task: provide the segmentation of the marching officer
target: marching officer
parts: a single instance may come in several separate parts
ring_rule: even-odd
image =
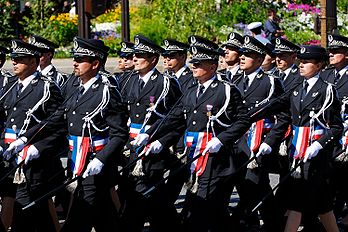
[[[274,51],[275,46],[271,43],[266,43],[265,45],[267,48],[265,58],[262,64],[261,65],[262,70],[267,74],[274,74],[274,73],[276,70],[276,60],[275,62],[276,57]]]
[[[117,163],[120,153],[127,139],[127,112],[120,95],[114,86],[110,84],[108,79],[98,74],[99,70],[104,63],[109,49],[101,40],[85,39],[75,37],[74,42],[73,54],[74,60],[74,75],[78,80],[69,79],[66,85],[67,96],[64,104],[54,116],[47,123],[40,133],[49,134],[61,134],[66,135],[66,129],[68,133],[70,151],[69,160],[69,169],[74,177],[78,177],[72,205],[62,231],[91,231],[92,227],[97,231],[116,231],[117,213],[110,194],[110,188],[116,184],[117,178]],[[24,134],[26,138],[37,131],[33,129]]]
[[[134,53],[134,61],[136,74],[133,75],[125,89],[123,97],[127,104],[129,113],[130,137],[131,144],[137,145],[137,135],[141,132],[145,131],[158,121],[164,118],[181,94],[180,88],[177,81],[168,75],[162,75],[156,68],[160,55],[164,51],[161,47],[142,35],[136,35],[134,39],[135,40]],[[180,163],[174,155],[170,153],[169,148],[164,144],[162,145],[159,141],[155,141],[149,148],[143,149],[142,153],[146,152],[147,157],[138,161],[129,176],[129,188],[124,211],[122,216],[124,228],[124,231],[142,231],[146,216],[150,218],[151,231],[162,231],[165,226],[176,230],[179,220],[174,206],[174,202],[180,192],[181,186],[177,186],[175,191],[169,191],[169,188],[162,191],[156,191],[152,196],[147,199],[142,198],[142,193],[163,178],[164,170],[169,169],[176,168]],[[141,155],[140,148],[135,149],[134,145],[131,149],[129,162],[131,162]]]
[[[246,178],[239,186],[238,191],[241,197],[237,209],[236,213],[233,217],[233,219],[249,215],[242,215],[254,207],[270,189],[268,174],[269,170],[273,168],[274,158],[279,148],[279,146],[289,125],[289,116],[287,112],[279,110],[256,120],[249,129],[248,133],[239,140],[239,143],[234,145],[235,152],[244,157],[256,157],[256,160],[252,161],[248,166]],[[240,58],[240,68],[243,72],[242,77],[237,78],[235,83],[241,91],[250,114],[263,107],[267,102],[280,96],[283,92],[282,86],[280,81],[272,75],[265,74],[261,69],[261,65],[267,52],[267,47],[256,39],[250,36],[245,36]],[[276,231],[274,222],[275,214],[272,196],[260,207],[261,216],[264,222],[265,230]],[[255,213],[248,218],[250,227],[259,226],[259,221]]]
[[[298,55],[300,74],[304,79],[303,84],[296,87],[288,98],[284,98],[280,103],[290,105],[290,109],[292,122],[292,144],[290,148],[290,155],[293,159],[292,168],[294,171],[290,179],[288,206],[288,217],[285,232],[295,232],[300,224],[303,213],[319,215],[322,223],[327,231],[338,231],[338,229],[333,211],[333,195],[331,185],[329,180],[330,162],[335,144],[340,138],[342,134],[343,128],[340,112],[340,105],[336,91],[332,85],[326,82],[320,77],[320,73],[324,66],[327,58],[327,54],[324,48],[317,46],[302,46]]]
[[[43,120],[53,114],[61,103],[63,99],[57,86],[51,81],[40,76],[40,74],[37,70],[41,55],[37,47],[19,40],[12,40],[11,57],[14,73],[17,78],[16,82],[9,86],[1,102],[1,107],[5,123],[5,128],[0,141],[1,150],[9,149],[3,153],[4,159],[14,163],[17,167],[12,182],[16,184],[15,201],[11,231],[55,231],[54,223],[49,210],[49,200],[44,201],[29,210],[24,211],[22,208],[43,194],[48,190],[59,184],[64,176],[56,174],[61,173],[62,167],[59,158],[55,153],[53,141],[60,143],[64,138],[55,138],[55,140],[48,140],[42,141],[37,137],[31,137],[15,140],[21,136],[29,129],[37,125]]]
[[[123,41],[122,43],[121,41],[121,48],[118,54],[123,61],[124,63],[124,71],[120,73],[116,76],[121,92],[122,93],[123,93],[124,87],[129,83],[130,79],[130,78],[134,72],[134,64],[133,60],[134,50],[134,43],[130,42]]]
[[[162,54],[167,63],[167,69],[170,75],[177,79],[180,85],[182,91],[184,94],[190,86],[195,84],[195,81],[192,75],[192,72],[186,64],[187,57],[187,53],[190,45],[171,39],[165,39],[163,42],[164,46],[165,44],[164,51]]]
[[[348,119],[347,115],[348,93],[348,61],[347,57],[348,53],[348,38],[340,35],[328,35],[328,45],[327,49],[329,54],[329,61],[331,66],[334,67],[326,70],[321,74],[322,78],[334,85],[335,85],[341,105],[341,113],[344,129],[344,133],[341,140],[341,143],[337,143],[333,155],[338,156],[333,163],[334,167],[332,180],[334,184],[336,192],[335,193],[335,205],[334,212],[337,218],[342,217],[342,213],[345,203],[348,203],[347,192],[348,194],[348,189],[344,182],[348,174],[347,169],[348,165],[347,161],[348,147],[347,131]]]
[[[278,76],[282,82],[285,92],[292,91],[294,87],[298,86],[298,84],[303,82],[303,77],[301,77],[299,73],[299,69],[295,64],[297,56],[297,52],[299,51],[300,47],[289,41],[285,39],[281,38],[276,38],[275,47],[274,53],[276,53],[276,63],[278,71],[274,72],[274,75]]]
[[[59,47],[58,46],[52,42],[42,37],[34,35],[29,38],[29,43],[39,48],[41,52],[40,63],[38,69],[42,75],[54,81],[59,87],[63,86],[63,85],[67,79],[66,75],[60,72],[53,66],[52,61],[55,52],[55,48]]]
[[[237,33],[233,32],[228,35],[227,40],[221,47],[223,48],[225,52],[224,59],[225,63],[228,65],[226,69],[219,70],[218,72],[221,76],[222,79],[227,81],[231,83],[234,78],[234,76],[238,74],[240,75],[242,72],[242,70],[240,70],[239,63],[240,50],[243,44],[243,37]]]
[[[3,67],[6,61],[6,55],[10,53],[10,51],[6,48],[2,46],[0,46],[0,96],[2,96],[5,86],[9,83],[13,83],[16,79],[11,73],[6,70],[3,69]]]
[[[218,46],[214,43],[200,37],[190,36],[192,58],[191,62],[194,78],[199,82],[198,86],[193,86],[186,91],[179,103],[160,128],[158,135],[153,140],[157,139],[165,146],[171,146],[173,138],[178,138],[185,133],[185,140],[187,148],[187,158],[191,161],[194,157],[202,155],[199,159],[188,166],[191,172],[190,186],[186,197],[187,217],[185,221],[185,231],[230,231],[228,205],[232,189],[233,178],[229,178],[236,170],[239,158],[231,152],[230,146],[241,137],[250,125],[240,92],[235,86],[218,80],[216,73],[218,65],[220,52],[217,51]],[[138,136],[145,142],[153,132],[154,128],[150,128],[146,133]],[[163,133],[168,133],[167,137],[159,137]]]

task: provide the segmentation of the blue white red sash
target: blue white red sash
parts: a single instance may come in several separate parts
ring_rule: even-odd
[[[70,170],[73,171],[74,176],[75,175],[81,175],[81,174],[84,169],[86,163],[87,155],[88,152],[97,152],[103,149],[107,143],[109,139],[98,136],[92,137],[92,141],[89,137],[74,136],[70,135],[69,138],[69,148],[71,152],[70,162],[71,162],[70,166]]]
[[[263,136],[269,132],[272,128],[274,124],[270,119],[261,119],[260,121],[254,122],[247,133],[247,142],[248,146],[253,154],[255,154],[258,150],[261,144]]]
[[[212,139],[212,133],[200,132],[186,132],[185,136],[184,141],[186,145],[190,150],[189,151],[188,158],[191,159],[198,155],[202,153],[206,147],[207,143]],[[203,156],[202,156],[196,160],[192,163],[190,168],[191,172],[192,173],[196,172],[197,176],[198,176],[202,175],[205,169],[208,159],[209,155],[207,154]]]
[[[293,134],[292,143],[290,147],[290,155],[296,159],[303,159],[306,151],[311,142],[312,142],[319,139],[325,132],[324,128],[320,126],[315,126],[313,131],[312,132],[310,127],[298,127],[293,125]]]
[[[17,139],[17,134],[14,130],[9,128],[5,128],[5,135],[4,142],[5,144],[9,144],[13,142]],[[18,164],[24,160],[25,160],[26,156],[27,156],[27,152],[28,148],[30,145],[26,146],[25,146],[21,152],[16,156],[15,160],[17,164]]]
[[[149,125],[145,125],[143,129],[142,126],[144,125],[140,124],[131,123],[130,125],[130,129],[129,134],[130,132],[130,137],[131,139],[135,139],[136,137],[139,133],[143,133],[147,131],[151,126]]]

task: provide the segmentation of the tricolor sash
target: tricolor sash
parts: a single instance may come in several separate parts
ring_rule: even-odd
[[[130,137],[131,139],[135,139],[138,134],[146,132],[151,126],[150,125],[146,125],[142,128],[143,125],[142,124],[130,123],[130,129],[129,134],[130,132]]]
[[[311,129],[308,125],[308,127],[298,127],[293,125],[293,134],[292,143],[290,146],[290,155],[296,159],[303,159],[306,151],[309,145],[314,141],[319,139],[325,132],[324,128],[318,125],[313,128],[315,129],[311,131]]]
[[[5,128],[5,132],[4,139],[5,144],[9,144],[13,142],[17,139],[17,135],[18,135],[14,130],[9,128]],[[30,145],[26,145],[20,153],[16,156],[15,160],[17,164],[21,163],[25,159],[27,155],[27,151]]]
[[[71,152],[70,163],[70,169],[73,173],[73,174],[77,176],[81,175],[81,174],[84,169],[86,163],[87,155],[88,152],[97,152],[103,149],[107,143],[108,142],[108,138],[104,138],[99,136],[95,136],[90,139],[90,137],[74,136],[70,135],[69,138],[69,148]]]
[[[253,154],[255,154],[258,150],[261,144],[263,136],[269,132],[272,128],[274,124],[270,119],[262,119],[258,121],[253,123],[249,129],[247,133],[247,142],[248,146]]]
[[[185,136],[184,141],[186,145],[190,150],[189,151],[188,158],[191,159],[198,155],[202,153],[206,147],[207,143],[212,139],[212,133],[200,132],[186,132]],[[198,176],[202,175],[205,169],[208,159],[208,154],[202,156],[196,160],[192,163],[190,168],[191,172],[192,173],[196,172],[197,176]]]

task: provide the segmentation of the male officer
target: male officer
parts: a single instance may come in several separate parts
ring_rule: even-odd
[[[219,72],[222,77],[222,79],[232,83],[232,80],[234,80],[236,75],[240,75],[242,72],[239,67],[239,57],[240,53],[239,51],[241,48],[243,44],[243,37],[237,33],[233,32],[228,35],[227,40],[221,47],[225,50],[224,60],[228,66],[226,69],[220,70],[219,71]]]
[[[8,149],[14,152],[5,151],[3,155],[6,160],[15,161],[20,164],[16,170],[14,177],[13,182],[17,184],[16,198],[11,229],[14,231],[56,231],[49,211],[48,204],[48,200],[42,202],[29,210],[23,211],[22,208],[43,194],[49,189],[60,183],[57,174],[61,171],[62,167],[53,145],[53,140],[40,141],[37,137],[22,138],[21,144],[27,143],[24,150],[14,149],[17,145],[15,140],[29,129],[48,117],[55,112],[62,101],[59,89],[54,83],[49,80],[42,78],[37,71],[41,54],[37,47],[19,40],[12,40],[11,57],[14,73],[18,79],[15,83],[7,88],[8,93],[1,102],[1,106],[5,123],[5,129],[1,136],[0,145],[2,151],[10,145]],[[62,142],[64,138],[56,138],[55,142]]]
[[[131,144],[136,144],[134,140],[140,132],[144,132],[156,122],[164,118],[181,94],[180,88],[176,80],[166,75],[160,74],[156,67],[160,54],[164,51],[161,47],[142,35],[136,35],[134,39],[135,43],[134,50],[134,61],[136,74],[132,76],[124,92],[124,100],[128,103],[130,130],[130,138]],[[163,178],[164,169],[177,168],[172,164],[175,163],[177,167],[180,162],[176,162],[176,157],[169,152],[169,147],[163,146],[160,142],[156,141],[151,148],[142,151],[149,153],[146,158],[138,161],[137,164],[129,177],[130,187],[127,193],[126,206],[123,213],[123,226],[125,231],[141,231],[146,217],[150,217],[151,230],[158,231],[162,231],[165,225],[173,230],[177,229],[177,217],[174,203],[180,191],[181,186],[178,186],[176,191],[171,192],[169,189],[157,192],[148,199],[143,199],[141,193]],[[131,147],[130,162],[138,157],[139,153],[139,148]]]
[[[204,155],[191,164],[192,180],[193,186],[187,193],[186,202],[187,218],[185,222],[185,231],[231,231],[229,224],[229,214],[227,208],[232,188],[228,176],[234,173],[239,157],[231,153],[230,147],[250,126],[239,90],[234,86],[218,80],[216,73],[220,54],[217,50],[218,46],[206,39],[197,36],[190,36],[191,47],[193,74],[199,84],[188,89],[178,105],[174,108],[173,112],[160,128],[159,134],[168,133],[167,137],[156,136],[157,141],[166,146],[170,146],[173,137],[180,137],[186,130],[185,139],[188,151],[188,160],[198,155]],[[139,135],[139,143],[144,143],[155,128],[151,128],[147,133]]]
[[[111,199],[110,188],[116,184],[117,175],[116,171],[118,156],[127,139],[127,129],[126,125],[127,115],[125,107],[121,101],[121,97],[115,87],[110,84],[107,78],[98,75],[99,70],[104,63],[109,49],[101,40],[85,39],[75,37],[74,42],[73,54],[74,58],[74,74],[77,80],[69,79],[66,85],[67,92],[66,103],[59,110],[47,123],[40,133],[48,134],[52,133],[65,134],[66,126],[68,131],[70,152],[69,166],[73,176],[79,176],[78,181],[71,208],[62,231],[91,231],[92,227],[99,231],[116,231],[116,211]],[[23,136],[30,136],[36,130],[30,130]]]
[[[2,68],[4,65],[6,61],[6,54],[9,54],[10,51],[6,48],[2,46],[0,46],[0,96],[2,95],[5,87],[8,83],[13,83],[16,79],[11,73],[7,71]]]
[[[239,143],[235,145],[236,153],[249,157],[257,156],[257,161],[263,166],[255,168],[256,165],[248,165],[247,180],[244,181],[239,188],[241,199],[237,212],[242,212],[239,210],[249,210],[255,206],[270,189],[267,166],[274,158],[273,150],[278,152],[278,147],[288,127],[289,115],[284,112],[278,111],[257,120],[250,128],[247,134],[240,139]],[[235,82],[242,93],[245,103],[248,108],[250,114],[260,108],[270,100],[279,97],[283,92],[281,82],[273,76],[265,74],[260,67],[263,61],[268,48],[256,39],[250,36],[245,36],[240,58],[240,67],[243,71],[243,77]],[[267,230],[274,230],[274,213],[272,202],[273,197],[269,197],[267,202],[264,203],[260,209],[262,219]],[[254,213],[250,220],[254,220],[248,224],[252,226],[258,226],[259,222]],[[252,164],[256,164],[254,160]]]
[[[116,77],[120,88],[122,94],[125,86],[129,83],[130,79],[130,78],[134,72],[134,64],[133,60],[134,50],[134,43],[129,42],[125,41],[121,41],[121,48],[119,52],[118,53],[119,57],[123,60],[124,64],[124,71],[120,73],[117,73]]]
[[[285,39],[281,38],[276,38],[275,43],[275,48],[274,52],[276,55],[276,63],[278,71],[273,74],[277,76],[281,79],[283,85],[286,92],[290,91],[300,83],[302,83],[303,79],[299,74],[299,69],[295,63],[298,52],[300,48],[293,43]]]
[[[172,39],[165,39],[163,42],[164,46],[165,44],[164,51],[162,54],[167,63],[167,69],[170,75],[176,78],[179,82],[182,92],[185,93],[189,87],[195,83],[194,79],[192,75],[192,72],[186,64],[187,56],[189,45]]]
[[[330,64],[333,68],[326,70],[321,74],[322,78],[335,85],[341,105],[341,114],[344,127],[344,134],[342,137],[342,144],[336,144],[334,154],[335,155],[342,153],[334,162],[334,174],[332,179],[334,183],[336,192],[335,193],[335,205],[334,212],[337,218],[343,216],[342,211],[345,203],[348,203],[347,192],[348,194],[348,187],[343,183],[348,174],[347,169],[348,165],[346,157],[348,151],[347,147],[348,141],[348,134],[347,130],[348,120],[347,114],[348,110],[347,106],[348,102],[348,58],[348,38],[340,35],[328,35],[328,51]]]
[[[58,46],[52,42],[42,37],[34,35],[29,38],[29,43],[33,45],[38,47],[41,51],[40,64],[38,68],[42,75],[47,77],[47,78],[51,79],[60,87],[64,84],[67,78],[67,76],[66,75],[61,73],[53,66],[52,61],[54,54],[55,50]]]
[[[276,63],[275,59],[276,57],[274,51],[273,51],[275,47],[274,45],[270,43],[266,43],[265,45],[267,48],[265,58],[262,64],[261,65],[262,70],[267,74],[274,74],[274,73],[276,70]]]

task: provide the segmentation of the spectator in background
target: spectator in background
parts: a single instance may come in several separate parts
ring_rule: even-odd
[[[24,7],[23,11],[21,12],[22,18],[25,17],[29,18],[30,20],[32,17],[31,5],[30,1],[26,1]]]
[[[68,1],[65,1],[63,2],[62,13],[69,13],[71,9],[71,7]]]
[[[277,13],[275,9],[269,9],[268,12],[268,18],[265,22],[264,30],[266,34],[267,39],[272,42],[277,38],[283,35],[284,35],[284,33],[281,29],[279,25],[279,21],[280,21],[276,14]]]
[[[263,44],[271,43],[270,40],[266,39],[262,34],[262,23],[260,22],[252,22],[246,27],[252,32],[252,36]]]

